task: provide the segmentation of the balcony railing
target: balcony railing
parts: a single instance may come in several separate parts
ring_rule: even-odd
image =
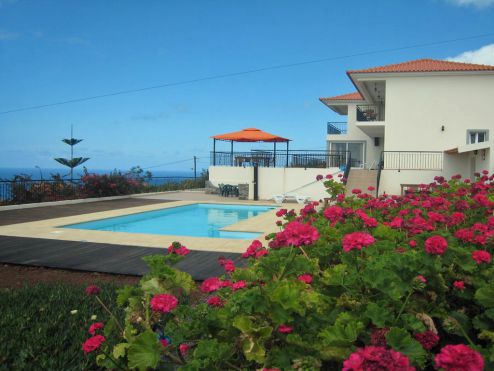
[[[432,170],[441,171],[443,168],[443,152],[437,151],[383,151],[381,159],[381,168],[384,170]]]
[[[348,126],[347,122],[328,122],[327,125],[327,134],[330,135],[334,135],[347,134],[347,130]]]
[[[231,152],[211,152],[211,166],[226,166],[247,167],[251,166],[268,167],[317,168],[341,167],[346,164],[348,158],[350,158],[350,153],[347,151],[314,151],[292,150],[286,151],[280,150],[275,152],[271,151]]]
[[[384,121],[384,115],[385,109],[384,105],[357,105],[357,121],[361,122],[376,121]]]

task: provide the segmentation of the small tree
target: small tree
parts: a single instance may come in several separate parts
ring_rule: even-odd
[[[86,162],[90,158],[78,157],[73,158],[73,147],[77,144],[84,140],[82,139],[77,139],[73,138],[73,127],[71,124],[71,139],[62,139],[63,142],[71,146],[71,155],[70,159],[64,158],[54,158],[54,160],[61,164],[70,168],[70,177],[71,183],[73,180],[73,169],[78,166]]]

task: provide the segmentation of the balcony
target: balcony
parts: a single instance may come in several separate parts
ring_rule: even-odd
[[[356,116],[358,122],[364,122],[385,121],[384,117],[385,109],[384,104],[378,104],[380,105],[373,104],[375,105],[357,105],[357,109]]]
[[[268,167],[310,168],[319,168],[340,167],[347,164],[347,159],[350,157],[348,151],[306,151],[302,150],[276,151],[259,151],[253,150],[249,152],[211,152],[211,166],[220,166],[249,167],[251,166]]]
[[[330,135],[334,135],[347,134],[347,130],[348,126],[347,122],[328,122],[327,125],[327,134]]]

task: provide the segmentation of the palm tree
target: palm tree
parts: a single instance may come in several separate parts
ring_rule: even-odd
[[[71,125],[71,139],[62,139],[63,142],[71,146],[71,155],[70,159],[64,158],[54,158],[54,160],[61,164],[70,168],[70,175],[71,183],[73,180],[73,169],[78,166],[86,162],[90,158],[80,157],[73,157],[73,147],[77,144],[83,141],[83,139],[77,139],[73,138],[73,125]]]

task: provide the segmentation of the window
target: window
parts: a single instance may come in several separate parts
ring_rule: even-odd
[[[350,161],[352,167],[363,167],[365,160],[365,153],[364,142],[337,142],[329,141],[329,150],[334,153],[340,153],[344,154],[344,158],[345,164],[348,160],[348,155],[351,155]],[[335,166],[332,163],[331,166]]]
[[[486,130],[471,130],[467,132],[467,144],[472,144],[484,142],[488,140],[488,131]]]

